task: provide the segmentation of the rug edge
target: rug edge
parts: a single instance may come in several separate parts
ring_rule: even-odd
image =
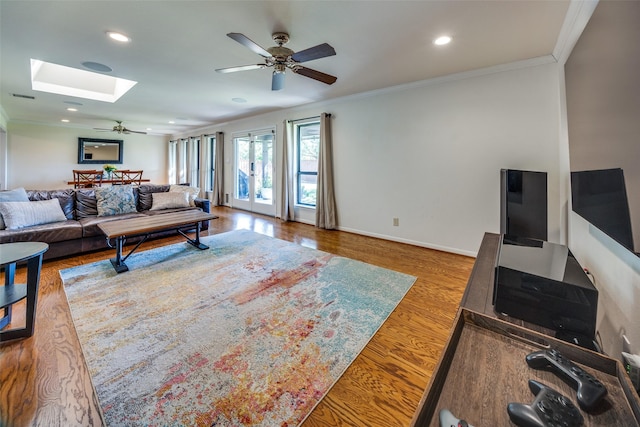
[[[361,347],[351,362],[343,370],[337,377],[337,378],[329,387],[323,395],[313,406],[302,420],[297,425],[297,427],[301,426],[311,415],[333,388],[340,380],[345,373],[356,361],[361,355],[364,350],[365,349],[391,316],[396,310],[400,304],[405,298],[408,293],[413,287],[417,281],[417,277],[407,274],[407,276],[412,277],[413,281],[407,289],[394,307],[384,319],[369,338]]]

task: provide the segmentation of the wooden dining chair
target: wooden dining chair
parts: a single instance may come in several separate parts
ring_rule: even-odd
[[[118,185],[127,184],[127,178],[128,180],[127,175],[130,171],[127,169],[124,169],[120,170],[116,170],[112,172],[112,185]]]
[[[102,171],[96,170],[73,170],[74,178],[74,188],[86,188],[101,187],[103,178]]]
[[[123,180],[125,184],[130,184],[141,185],[142,179],[143,170],[125,170],[123,174]]]

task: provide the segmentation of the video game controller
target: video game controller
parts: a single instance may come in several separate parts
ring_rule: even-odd
[[[469,424],[464,420],[456,418],[450,411],[446,409],[442,409],[439,414],[440,423],[440,427],[474,427],[470,424]]]
[[[579,411],[571,401],[567,398],[551,388],[543,384],[533,380],[529,380],[529,388],[536,396],[534,402],[530,405],[519,403],[508,403],[507,410],[510,418],[512,422],[521,427],[578,427],[582,425],[584,421],[583,417]]]
[[[538,369],[547,369],[555,373],[577,390],[577,401],[581,408],[587,411],[593,410],[607,394],[607,389],[602,383],[566,358],[556,350],[540,350],[532,353],[526,356],[526,362],[531,368]]]

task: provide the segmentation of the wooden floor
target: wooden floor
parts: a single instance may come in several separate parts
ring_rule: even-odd
[[[227,208],[214,208],[214,213],[220,216],[205,234],[212,234],[244,228],[299,244],[416,276],[417,282],[364,350],[306,420],[302,426],[408,426],[443,348],[474,262],[473,258],[342,232],[321,230],[299,223],[283,223],[279,220]],[[79,426],[102,425],[100,411],[79,345],[59,276],[58,270],[113,257],[112,250],[45,262],[42,270],[34,337],[0,345],[0,426]],[[146,242],[139,251],[185,240],[178,236]],[[23,306],[14,310],[14,325],[24,321]],[[24,282],[24,268],[19,268],[16,277]]]

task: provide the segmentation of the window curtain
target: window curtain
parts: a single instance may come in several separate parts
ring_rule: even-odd
[[[337,217],[334,188],[332,156],[331,114],[322,113],[320,120],[320,142],[318,164],[318,178],[317,189],[316,212],[316,227],[324,229],[333,229],[337,228]]]
[[[224,132],[217,132],[216,134],[214,166],[214,171],[212,195],[212,202],[214,206],[220,206],[224,204],[224,184],[223,180],[224,172]]]
[[[186,182],[187,172],[188,145],[188,139],[180,139],[177,146],[176,167],[176,183],[178,184]]]
[[[293,178],[293,150],[292,146],[293,142],[293,123],[285,119],[284,124],[283,141],[281,153],[281,177],[280,182],[282,183],[278,197],[280,201],[281,220],[285,221],[293,221],[295,216],[294,207]]]
[[[178,143],[177,139],[172,141],[169,141],[168,146],[168,171],[167,169],[168,176],[168,180],[169,184],[177,184],[177,151]]]
[[[210,135],[201,135],[200,139],[199,150],[199,173],[198,182],[200,183],[199,188],[199,197],[206,197],[207,191],[210,191],[212,189],[207,188],[208,184],[208,172],[210,169],[210,153],[209,155],[210,148],[209,139]]]

